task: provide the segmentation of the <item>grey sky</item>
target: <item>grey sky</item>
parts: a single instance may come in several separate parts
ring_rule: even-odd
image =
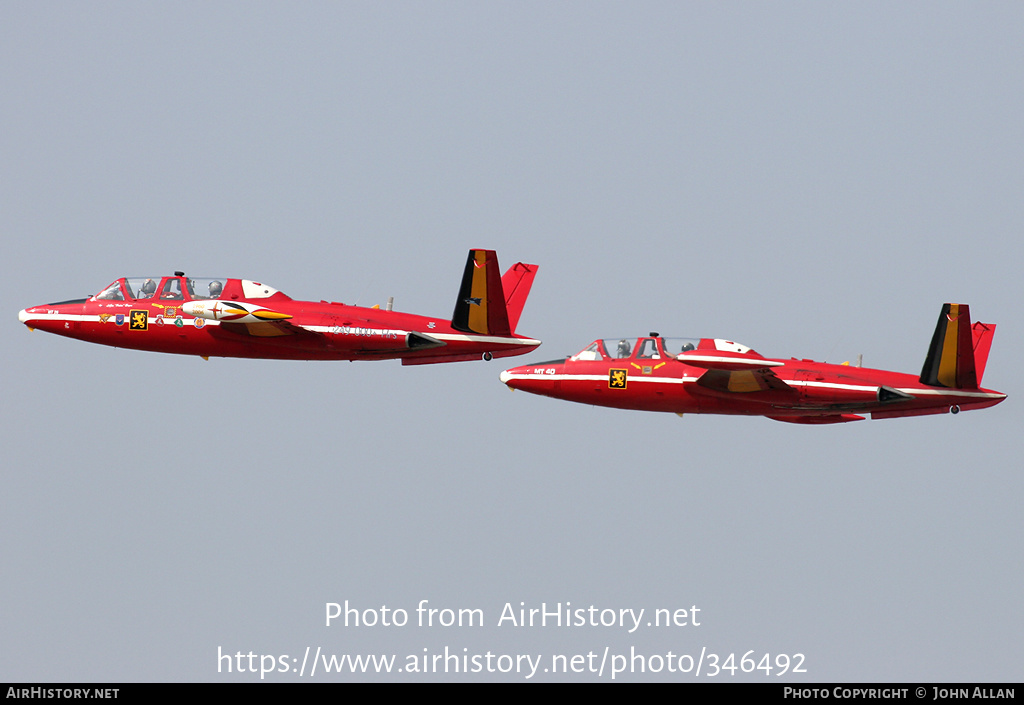
[[[259,680],[259,675],[218,672],[217,651],[299,656],[308,645],[333,654],[455,652],[556,656],[598,652],[806,654],[805,681],[1018,681],[1022,678],[1020,393],[1012,352],[1021,349],[1020,280],[1024,146],[1024,10],[1019,3],[6,3],[0,9],[0,300],[6,313],[0,452],[4,468],[0,681]],[[301,363],[187,358],[105,348],[26,331],[14,318],[22,307],[93,294],[118,276],[187,273],[261,279],[294,297],[374,304],[393,296],[398,310],[449,316],[469,247],[495,248],[505,268],[521,259],[541,266],[519,330],[545,342],[533,357],[403,369],[398,363]],[[594,338],[646,333],[733,338],[769,356],[845,360],[912,373],[920,369],[941,303],[968,302],[976,319],[999,324],[984,383],[1010,395],[1000,407],[971,413],[807,428],[758,419],[617,412],[508,392],[497,380],[502,368],[575,352]],[[497,627],[504,604],[626,609],[701,608],[699,628]],[[488,621],[481,628],[325,628],[325,602],[413,610],[425,598],[436,608],[480,608]],[[516,674],[394,674],[393,679],[523,680]],[[606,675],[539,673],[535,680],[609,680]],[[720,674],[715,680],[786,681],[790,678]],[[619,678],[695,680],[662,671]]]

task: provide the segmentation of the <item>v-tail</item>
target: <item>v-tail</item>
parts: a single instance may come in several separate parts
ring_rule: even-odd
[[[513,336],[530,291],[538,266],[521,262],[513,265],[502,277],[495,250],[470,250],[451,323],[453,328],[462,332],[493,336]]]
[[[925,385],[958,389],[979,389],[981,384],[996,324],[972,323],[968,304],[947,303],[942,307],[919,381]]]

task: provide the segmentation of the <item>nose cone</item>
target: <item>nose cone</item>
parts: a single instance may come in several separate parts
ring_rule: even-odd
[[[181,305],[181,310],[184,314],[196,317],[206,317],[206,302],[200,301],[190,301]]]
[[[75,333],[80,327],[84,311],[83,303],[85,299],[29,307],[19,311],[18,320],[32,330],[38,329],[47,332],[75,337]]]
[[[32,308],[20,310],[18,317],[20,322],[25,325],[31,330],[34,330],[39,327],[45,320],[44,316],[37,312],[38,307],[30,307]]]
[[[505,384],[511,389],[517,389],[528,388],[530,376],[529,371],[533,366],[524,365],[508,369],[500,373],[499,378],[501,382]]]
[[[550,396],[556,395],[564,368],[565,359],[535,363],[507,369],[500,374],[499,379],[511,389],[518,389],[532,393]]]

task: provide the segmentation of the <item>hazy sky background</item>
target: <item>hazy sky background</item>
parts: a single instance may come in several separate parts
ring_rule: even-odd
[[[1024,219],[1024,7],[1019,3],[602,3],[269,3],[5,2],[0,8],[0,295],[4,315],[0,448],[5,490],[0,522],[0,681],[258,681],[259,675],[218,672],[217,651],[298,656],[308,647],[332,654],[471,654],[603,654],[805,654],[806,673],[794,676],[633,674],[634,680],[1019,681],[1024,675],[1020,376],[1012,357],[1024,346],[1020,314]],[[317,363],[192,358],[113,349],[26,331],[15,315],[27,306],[94,294],[118,276],[230,276],[262,280],[296,298],[384,304],[415,313],[450,316],[468,248],[496,248],[504,268],[520,260],[541,265],[519,331],[545,342],[531,357],[407,368],[397,362]],[[984,383],[1010,395],[998,408],[959,414],[807,428],[760,419],[613,411],[509,392],[497,379],[502,368],[573,353],[596,338],[647,333],[733,338],[770,357],[804,357],[919,372],[942,302],[969,302],[975,319],[999,324]],[[699,628],[497,627],[502,607],[522,603],[640,610],[700,607]],[[406,628],[323,626],[327,601],[410,611]],[[416,628],[414,608],[425,598],[434,607],[482,609],[485,627]],[[393,679],[523,680],[515,674],[392,675]],[[535,679],[592,680],[594,674],[539,674]]]

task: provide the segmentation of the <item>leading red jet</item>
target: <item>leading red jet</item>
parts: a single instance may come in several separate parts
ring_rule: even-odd
[[[542,342],[514,333],[538,267],[517,262],[502,277],[494,250],[470,250],[452,320],[407,314],[387,309],[358,307],[334,302],[296,301],[270,286],[247,280],[224,278],[188,278],[181,272],[161,278],[120,278],[92,297],[28,308],[19,312],[19,320],[29,327],[95,343],[149,351],[209,356],[306,360],[374,360],[400,358],[403,365],[450,362],[520,355],[535,349]]]
[[[648,337],[597,340],[572,357],[516,367],[503,372],[500,378],[508,387],[555,398],[600,406],[651,411],[765,416],[774,420],[805,424],[828,424],[862,420],[867,412],[874,419],[924,415],[990,407],[1002,401],[1006,395],[980,386],[996,325],[971,322],[967,304],[945,304],[942,309],[921,376],[807,360],[765,358],[747,346],[721,339],[664,338],[653,332]]]

